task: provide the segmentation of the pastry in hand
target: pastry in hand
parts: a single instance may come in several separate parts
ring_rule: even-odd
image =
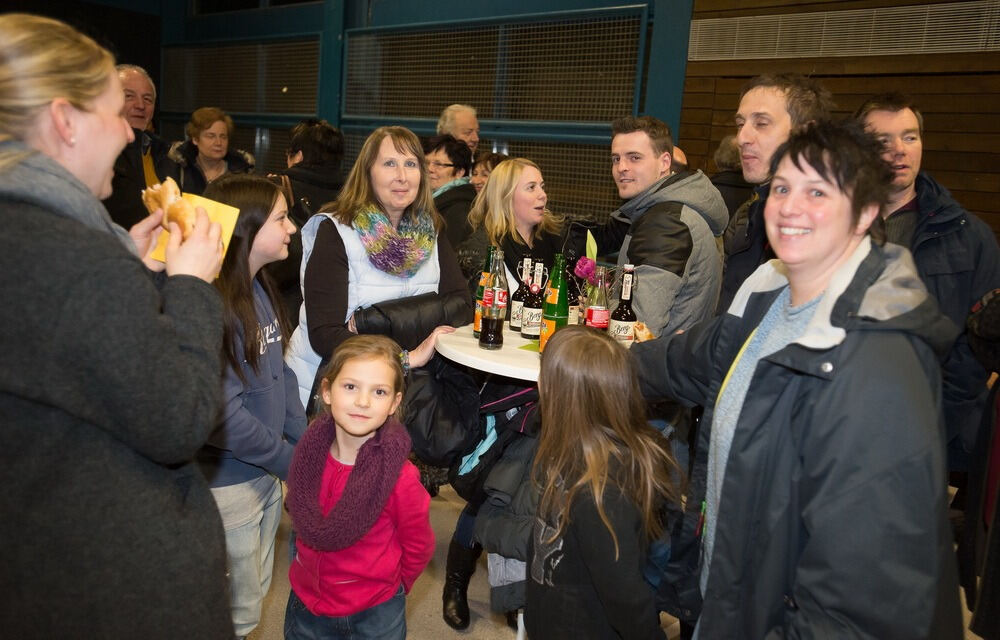
[[[183,239],[187,239],[193,229],[196,217],[194,206],[181,197],[181,193],[176,183],[171,177],[167,177],[161,184],[154,185],[142,191],[142,201],[151,214],[158,209],[162,209],[164,214],[161,224],[165,229],[169,229],[169,223],[174,222],[179,226]]]
[[[634,324],[634,336],[635,342],[641,342],[651,340],[655,338],[655,336],[643,322],[639,321]]]

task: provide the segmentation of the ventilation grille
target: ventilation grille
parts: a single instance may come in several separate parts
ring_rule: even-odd
[[[319,65],[319,40],[312,38],[307,40],[216,46],[178,47],[164,48],[164,69],[170,71],[164,75],[161,90],[163,111],[189,112],[204,106],[216,106],[228,112],[255,113],[316,114]]]
[[[600,223],[607,222],[610,213],[622,205],[611,175],[610,153],[608,145],[597,145],[519,141],[512,141],[507,144],[510,157],[527,157],[538,164],[545,180],[548,205],[551,210],[568,218],[588,220]],[[345,130],[344,178],[350,170],[367,136],[366,132]],[[492,141],[480,140],[479,149],[488,149],[492,147]]]
[[[606,121],[632,111],[636,95],[636,73],[643,20],[639,14],[589,18],[437,28],[416,31],[360,30],[347,32],[346,86],[343,113],[348,116],[375,116],[438,117],[443,107],[454,102],[475,105],[480,118],[495,119],[559,121]]]
[[[930,53],[1000,51],[1000,0],[980,1],[839,11],[695,20],[690,24],[689,61],[827,57],[926,54]]]

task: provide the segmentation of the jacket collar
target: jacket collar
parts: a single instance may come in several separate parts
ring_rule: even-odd
[[[882,328],[902,330],[918,334],[936,350],[947,349],[949,328],[919,277],[911,255],[906,249],[894,244],[878,247],[866,236],[848,259],[834,274],[803,334],[792,343],[809,350],[828,350],[842,343],[849,329],[867,328],[874,330]],[[742,318],[746,312],[749,300],[758,294],[776,291],[788,285],[787,272],[780,260],[774,259],[759,267],[738,291],[728,313]]]
[[[919,227],[925,224],[934,225],[949,222],[964,215],[966,210],[954,199],[946,188],[938,183],[925,172],[921,171],[916,178],[917,205],[920,216]]]

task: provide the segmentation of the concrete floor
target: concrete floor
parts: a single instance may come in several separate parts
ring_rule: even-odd
[[[436,540],[435,555],[407,598],[407,614],[408,638],[415,640],[441,640],[445,638],[474,638],[478,640],[514,640],[517,634],[506,625],[504,617],[490,612],[485,553],[480,560],[479,567],[471,581],[468,593],[472,617],[470,627],[464,632],[455,631],[446,625],[441,616],[441,600],[448,544],[464,501],[446,484],[431,502],[430,517]],[[289,561],[288,544],[290,521],[286,512],[279,527],[275,551],[275,563],[271,588],[265,600],[260,625],[248,636],[246,640],[282,640],[284,612],[289,591],[288,574]],[[661,622],[670,640],[674,640],[680,635],[677,622],[665,614],[661,614]],[[978,636],[967,630],[970,614],[965,608],[963,596],[962,601],[966,627],[965,640],[980,640]]]

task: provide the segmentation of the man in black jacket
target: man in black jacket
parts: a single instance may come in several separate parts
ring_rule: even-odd
[[[721,295],[717,307],[717,313],[725,312],[742,283],[761,264],[774,256],[767,244],[763,221],[763,212],[770,186],[770,163],[773,152],[787,140],[792,131],[814,121],[828,118],[833,105],[830,93],[815,80],[796,74],[779,74],[754,77],[742,90],[738,110],[735,116],[737,136],[744,180],[756,186],[750,199],[733,215],[725,234],[725,263]]]
[[[948,191],[921,169],[923,117],[910,98],[897,92],[873,96],[857,110],[855,117],[877,136],[884,146],[883,159],[891,164],[895,175],[890,201],[883,214],[888,241],[909,248],[922,281],[938,301],[942,311],[958,326],[964,328],[974,303],[1000,284],[1000,254],[994,233],[984,222],[967,211],[953,199]],[[987,395],[988,372],[974,357],[968,343],[967,333],[963,330],[942,365],[944,377],[943,406],[947,431],[949,472],[965,472],[968,468],[969,456],[976,442]]]
[[[123,87],[125,98],[123,114],[133,129],[135,140],[126,146],[115,162],[112,183],[112,194],[102,202],[114,221],[127,229],[147,216],[148,212],[142,202],[141,191],[151,184],[159,183],[167,177],[178,178],[178,168],[167,156],[170,146],[150,131],[150,126],[155,110],[156,88],[147,72],[140,66],[124,64],[117,67],[119,78]]]

